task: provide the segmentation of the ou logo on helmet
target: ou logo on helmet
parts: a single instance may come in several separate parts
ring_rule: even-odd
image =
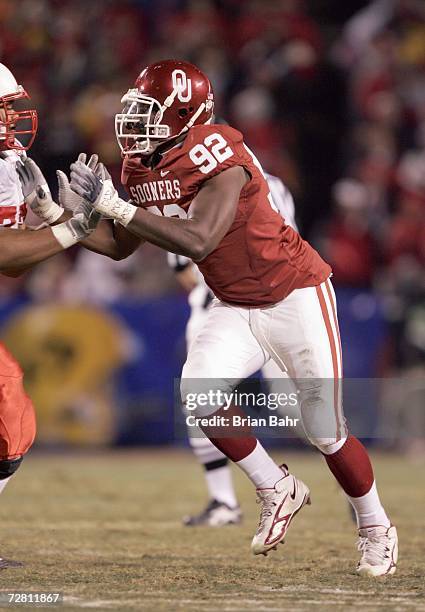
[[[175,69],[172,73],[172,81],[174,90],[177,91],[177,97],[180,102],[187,102],[191,100],[192,94],[192,88],[191,79],[187,78],[186,74],[183,70],[179,69]]]

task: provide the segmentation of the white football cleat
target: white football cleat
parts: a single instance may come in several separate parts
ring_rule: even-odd
[[[388,528],[384,526],[373,526],[359,529],[359,534],[358,549],[361,551],[362,555],[357,567],[357,573],[363,575],[375,577],[395,574],[398,555],[398,539],[396,527],[392,525]]]
[[[290,524],[294,517],[305,504],[310,504],[310,492],[307,486],[301,481],[296,478],[286,470],[286,466],[282,466],[284,476],[275,484],[274,488],[261,489],[257,489],[257,503],[261,503],[261,510],[259,526],[251,544],[251,549],[254,555],[262,554],[266,555],[270,549],[276,549],[278,543],[283,542]]]

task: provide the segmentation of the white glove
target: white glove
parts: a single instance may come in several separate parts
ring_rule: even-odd
[[[105,217],[117,220],[122,225],[127,226],[133,218],[137,210],[137,207],[121,199],[113,184],[109,174],[103,164],[98,164],[99,172],[104,172],[104,177],[99,178],[93,171],[84,164],[78,161],[71,165],[71,178],[70,187],[75,192],[91,205],[91,206]]]
[[[53,201],[49,187],[42,172],[36,163],[31,158],[27,157],[16,163],[16,168],[21,184],[22,191],[26,202],[34,213],[45,222],[49,224],[53,223],[59,219],[63,214],[63,210],[58,204]]]
[[[67,176],[62,171],[57,171],[59,186],[59,200],[66,210],[72,210],[73,214],[72,218],[66,222],[52,228],[53,233],[61,245],[66,248],[87,237],[95,230],[102,217],[102,215],[93,208],[91,204],[71,189]],[[97,176],[103,179],[110,176],[103,164],[99,164],[97,155],[93,153],[86,166],[86,161],[87,157],[85,153],[81,153],[78,157],[78,163],[82,164],[88,171],[95,170]]]
[[[75,210],[72,218],[65,222],[51,227],[51,229],[55,237],[64,249],[68,248],[83,239],[89,236],[96,228],[102,217],[89,203],[81,199],[81,203]]]
[[[80,196],[71,189],[67,175],[58,169],[56,172],[58,180],[59,192],[59,197],[58,197],[60,205],[66,210],[74,212],[81,204],[83,198]],[[86,164],[87,155],[84,153],[80,153],[77,160],[95,172],[98,165],[98,154],[92,154],[89,160]],[[103,175],[104,174],[100,175],[102,179]],[[104,168],[103,163],[102,166]]]

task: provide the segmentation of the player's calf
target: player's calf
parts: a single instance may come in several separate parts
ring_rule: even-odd
[[[331,471],[341,486],[355,511],[359,532],[359,549],[362,554],[357,569],[358,574],[373,576],[379,576],[393,574],[396,570],[396,566],[398,555],[398,541],[396,528],[391,523],[381,503],[374,478],[373,469],[367,451],[358,439],[350,435],[339,443],[325,446],[320,449],[324,456]]]

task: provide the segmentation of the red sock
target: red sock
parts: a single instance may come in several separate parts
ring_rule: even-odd
[[[371,488],[374,481],[374,476],[372,466],[367,452],[364,446],[356,437],[350,435],[344,445],[336,452],[330,455],[324,455],[326,461],[332,473],[347,495],[351,497],[360,497],[368,493]]]
[[[257,440],[251,433],[250,427],[246,426],[237,427],[231,425],[232,421],[234,415],[245,417],[245,413],[238,407],[231,406],[230,408],[225,410],[221,408],[212,415],[207,416],[209,420],[214,416],[219,418],[223,417],[229,425],[217,426],[201,426],[202,430],[212,443],[225,455],[234,462],[240,461],[249,455],[256,448]]]

